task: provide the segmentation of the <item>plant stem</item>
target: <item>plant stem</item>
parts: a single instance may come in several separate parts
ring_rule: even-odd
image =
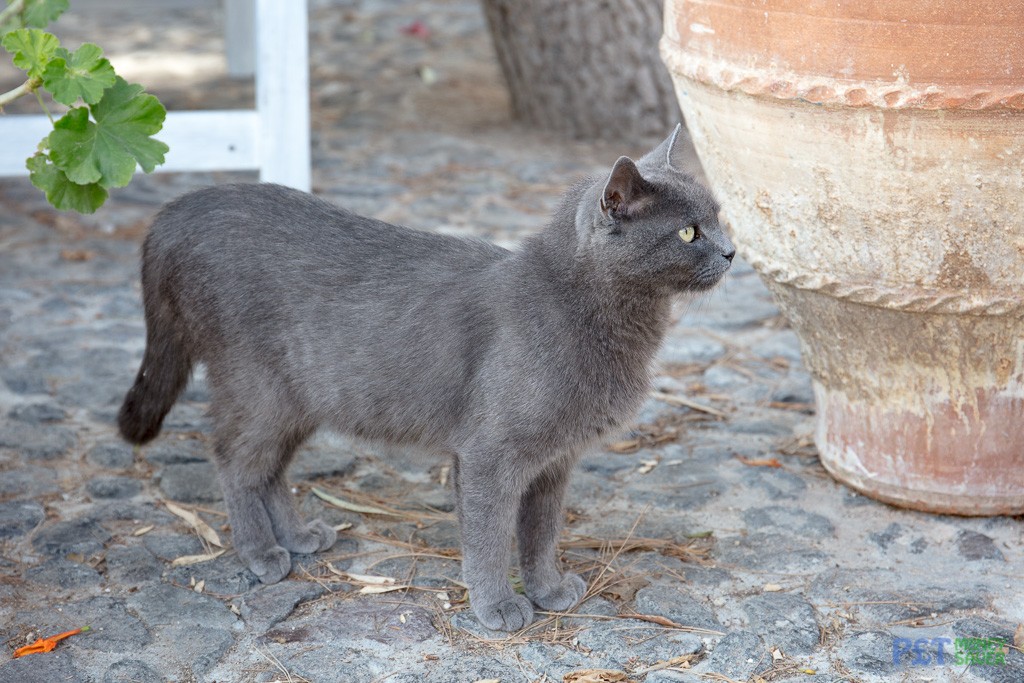
[[[0,108],[12,101],[35,90],[38,85],[35,79],[28,79],[21,85],[11,90],[4,93],[0,93]]]
[[[35,95],[40,106],[42,108],[51,124],[52,125],[54,124],[54,120],[50,112],[43,99],[40,91],[38,87],[34,89]]]
[[[14,0],[12,3],[2,10],[0,10],[0,26],[13,15],[21,12],[24,8],[25,0]]]

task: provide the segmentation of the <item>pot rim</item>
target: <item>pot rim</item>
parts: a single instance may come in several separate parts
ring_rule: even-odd
[[[796,272],[763,257],[748,246],[739,245],[740,254],[761,276],[781,285],[867,306],[914,313],[990,316],[1024,317],[1024,297],[1012,290],[987,289],[963,291],[917,286],[882,286],[877,283],[831,277],[823,273],[807,270]]]
[[[870,498],[889,504],[930,513],[975,516],[1018,515],[1024,513],[1024,495],[996,495],[958,494],[947,491],[908,487],[866,477],[841,465],[833,458],[822,452],[822,444],[818,443],[819,460],[828,473],[841,483]],[[830,446],[824,444],[826,451]]]
[[[806,75],[778,68],[748,68],[724,59],[718,59],[686,49],[682,44],[665,34],[659,42],[661,58],[671,73],[728,91],[737,91],[748,95],[783,100],[795,100],[822,105],[840,105],[846,107],[873,107],[883,109],[921,109],[925,110],[954,109],[976,110],[993,109],[1024,110],[1024,87],[1014,86],[988,88],[975,85],[914,87],[896,82],[851,80],[815,75]]]

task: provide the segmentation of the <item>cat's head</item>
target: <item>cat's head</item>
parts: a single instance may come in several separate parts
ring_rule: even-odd
[[[703,291],[714,287],[730,267],[735,248],[718,223],[719,206],[710,192],[690,175],[672,165],[673,152],[680,130],[678,126],[667,140],[636,162],[625,156],[619,158],[607,176],[599,180],[585,192],[576,214],[578,246],[603,270],[620,282],[661,292]]]

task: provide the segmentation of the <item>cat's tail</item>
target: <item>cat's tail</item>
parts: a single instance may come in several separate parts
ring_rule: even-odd
[[[144,357],[133,386],[127,393],[118,415],[118,424],[121,435],[128,441],[135,444],[143,444],[156,437],[166,416],[187,384],[193,364],[179,319],[169,302],[161,294],[159,284],[150,281],[146,260],[144,255],[143,284],[147,337]]]

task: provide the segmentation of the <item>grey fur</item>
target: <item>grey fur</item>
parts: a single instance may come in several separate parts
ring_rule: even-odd
[[[567,610],[580,599],[586,586],[579,577],[559,571],[556,551],[568,474],[582,452],[628,422],[646,397],[650,366],[665,332],[674,294],[711,289],[728,269],[734,249],[717,223],[718,206],[706,189],[668,164],[674,135],[637,164],[623,157],[608,178],[587,179],[571,187],[549,225],[512,252],[484,242],[421,232],[354,215],[310,195],[275,185],[231,185],[198,190],[169,203],[159,214],[144,244],[142,274],[148,344],[136,382],[126,397],[118,420],[124,437],[138,444],[154,437],[196,362],[206,363],[217,464],[237,552],[263,582],[277,582],[291,570],[290,552],[323,551],[335,542],[335,532],[321,522],[303,523],[293,505],[284,473],[297,447],[320,426],[371,440],[414,445],[451,457],[463,546],[463,572],[476,616],[489,628],[516,630],[531,622],[534,608]],[[517,535],[526,597],[515,594],[507,579],[511,541]],[[699,239],[684,244],[677,233],[689,224],[699,226]]]

